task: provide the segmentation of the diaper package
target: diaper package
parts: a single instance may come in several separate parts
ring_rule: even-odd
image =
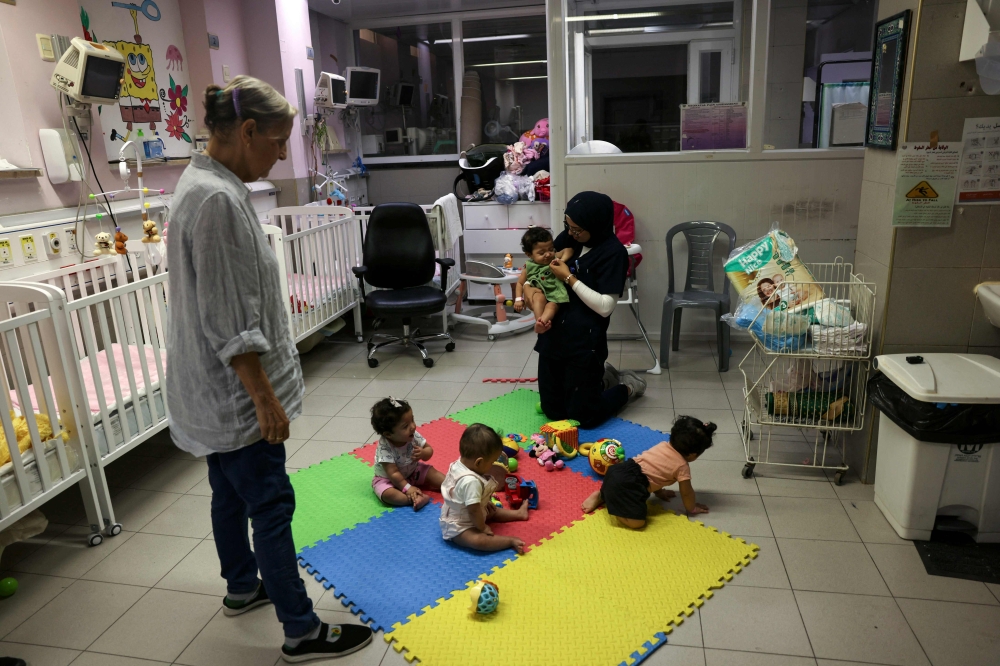
[[[769,234],[733,251],[725,265],[726,274],[739,293],[741,301],[747,303],[755,302],[770,310],[785,310],[799,307],[824,299],[824,292],[806,266],[799,260],[797,248],[792,238],[775,226]]]

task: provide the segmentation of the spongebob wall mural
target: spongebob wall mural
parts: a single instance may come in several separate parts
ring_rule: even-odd
[[[192,148],[193,122],[188,113],[189,78],[182,65],[184,58],[181,20],[177,0],[80,0],[80,17],[83,36],[91,41],[100,42],[120,52],[125,59],[126,67],[119,104],[99,106],[100,120],[109,160],[116,163],[123,141],[135,140],[147,157],[182,158],[189,156]]]

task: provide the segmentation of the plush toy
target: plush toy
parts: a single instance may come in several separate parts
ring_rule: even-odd
[[[147,220],[143,222],[144,237],[143,237],[141,242],[146,243],[159,243],[161,240],[155,222]]]
[[[516,175],[522,172],[526,163],[531,160],[534,156],[526,156],[525,153],[526,146],[521,141],[507,147],[507,151],[504,155],[504,162],[506,171],[511,174]]]
[[[563,420],[546,423],[539,429],[541,434],[545,437],[548,447],[570,460],[577,455],[578,443],[578,430],[579,422],[574,420]]]
[[[522,135],[519,140],[529,149],[533,150],[536,154],[536,159],[549,149],[549,122],[548,118],[543,118],[536,123],[533,129],[529,130]]]
[[[129,237],[121,231],[120,227],[116,227],[114,238],[114,248],[115,252],[122,255],[127,254],[126,243]]]
[[[558,453],[550,449],[544,444],[537,444],[537,442],[530,452],[531,456],[537,458],[538,464],[546,469],[546,471],[553,471],[556,469],[563,469],[565,463],[558,458]]]
[[[579,452],[588,456],[591,467],[596,473],[603,476],[612,465],[625,461],[624,447],[619,440],[603,438],[591,443],[587,443],[579,445]]]
[[[112,246],[111,235],[106,232],[101,232],[95,235],[95,248],[93,254],[97,256],[105,254],[114,254],[114,250]]]
[[[17,416],[12,410],[10,414],[19,450],[22,454],[32,446],[27,420],[24,416]],[[42,443],[50,440],[55,436],[48,416],[44,414],[34,414],[37,429]],[[0,428],[0,467],[11,460],[11,455],[4,431]],[[68,441],[69,437],[67,433],[60,431],[60,435],[64,441]]]
[[[497,585],[487,580],[478,580],[470,589],[470,601],[469,610],[473,611],[477,614],[490,614],[496,611],[499,603],[499,594]]]

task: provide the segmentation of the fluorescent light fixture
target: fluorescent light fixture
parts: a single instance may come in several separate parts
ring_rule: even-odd
[[[649,26],[622,28],[590,29],[585,32],[589,36],[624,34],[656,33],[689,31],[710,28],[733,27],[733,22],[714,22],[697,25],[661,26]]]
[[[605,20],[634,19],[660,17],[666,15],[666,12],[639,12],[637,13],[605,14],[567,17],[566,22],[600,21]]]
[[[463,38],[462,41],[467,43],[496,41],[516,39],[524,39],[532,37],[528,34],[516,34],[512,35],[503,35],[468,38]],[[446,39],[438,39],[434,41],[434,45],[443,44],[449,44],[453,43],[453,39],[450,38]]]
[[[501,79],[503,81],[509,81],[530,80],[543,79],[547,79],[547,75],[543,75],[539,76],[533,76],[513,77]]]
[[[472,65],[470,67],[492,67],[509,66],[518,65],[541,64],[547,63],[547,60],[531,60],[527,61],[518,61],[494,63],[488,63]]]

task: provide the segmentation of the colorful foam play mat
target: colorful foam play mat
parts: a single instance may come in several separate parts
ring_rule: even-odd
[[[382,631],[395,649],[427,666],[463,666],[480,661],[485,653],[496,663],[575,663],[635,665],[668,641],[669,634],[757,555],[757,547],[651,503],[648,524],[639,532],[623,528],[602,509],[586,517],[579,507],[601,483],[585,455],[567,460],[563,470],[547,471],[525,452],[518,456],[517,474],[537,487],[538,501],[527,522],[490,523],[494,533],[519,537],[528,545],[524,556],[508,551],[485,553],[466,550],[442,540],[439,524],[440,494],[428,493],[435,502],[420,510],[385,507],[372,493],[374,443],[292,474],[297,506],[292,529],[301,565],[365,622]],[[443,472],[458,456],[458,442],[467,424],[481,422],[501,432],[526,435],[521,447],[527,450],[547,419],[536,412],[537,392],[520,389],[418,427],[435,452],[431,463]],[[626,456],[634,456],[670,436],[615,417],[593,430],[578,429],[579,443],[606,438],[621,441]],[[479,599],[479,608],[495,611],[479,614],[471,597]],[[530,630],[541,621],[550,631]]]

